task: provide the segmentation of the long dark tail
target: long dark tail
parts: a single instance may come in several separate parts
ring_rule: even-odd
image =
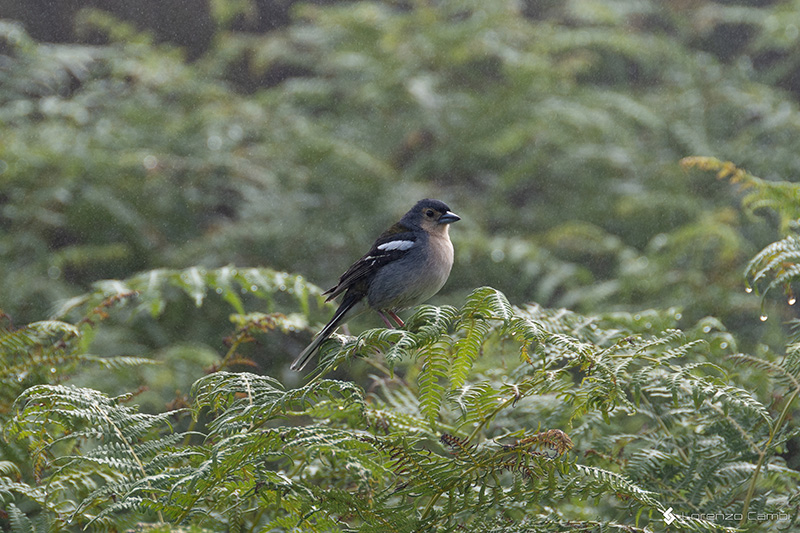
[[[301,371],[308,363],[311,358],[319,347],[336,329],[344,319],[347,314],[363,297],[362,295],[345,294],[344,299],[336,311],[331,319],[312,341],[297,357],[290,366],[291,370]]]

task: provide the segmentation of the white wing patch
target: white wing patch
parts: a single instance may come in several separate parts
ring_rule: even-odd
[[[415,242],[408,240],[399,240],[395,241],[391,241],[380,245],[376,248],[383,251],[388,251],[397,250],[404,251],[409,249],[414,246]]]

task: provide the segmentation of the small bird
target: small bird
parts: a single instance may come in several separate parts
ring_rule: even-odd
[[[454,252],[449,236],[449,225],[461,219],[444,202],[432,199],[423,199],[404,215],[401,220],[380,235],[368,252],[351,266],[339,279],[336,285],[323,293],[329,302],[344,292],[343,300],[331,319],[310,344],[292,363],[291,369],[301,371],[319,347],[352,312],[357,304],[365,300],[368,307],[378,312],[388,327],[393,327],[386,314],[393,318],[400,327],[404,325],[396,311],[422,303],[437,293],[447,280],[453,264]]]

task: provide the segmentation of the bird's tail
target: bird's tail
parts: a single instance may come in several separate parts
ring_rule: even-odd
[[[347,314],[362,298],[357,297],[350,299],[346,293],[345,298],[331,319],[312,341],[297,357],[292,363],[290,367],[292,370],[301,371],[308,363],[319,347],[336,329],[344,319]]]

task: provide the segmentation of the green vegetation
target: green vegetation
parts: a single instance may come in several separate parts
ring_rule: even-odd
[[[209,16],[212,32],[202,48],[179,48],[101,10],[76,10],[72,43],[50,44],[34,39],[20,22],[0,20],[0,525],[4,530],[301,531],[789,531],[800,523],[800,431],[796,422],[800,389],[800,341],[793,307],[800,270],[800,187],[789,180],[800,173],[799,67],[800,5],[796,1],[750,2],[615,1],[611,0],[294,4],[287,24],[267,33],[243,32],[265,3],[213,1]],[[306,377],[289,372],[288,364],[332,312],[320,294],[388,223],[423,196],[442,198],[464,219],[453,231],[457,262],[446,288],[431,303],[408,313],[406,328],[388,331],[366,314],[322,347],[318,368]]]

